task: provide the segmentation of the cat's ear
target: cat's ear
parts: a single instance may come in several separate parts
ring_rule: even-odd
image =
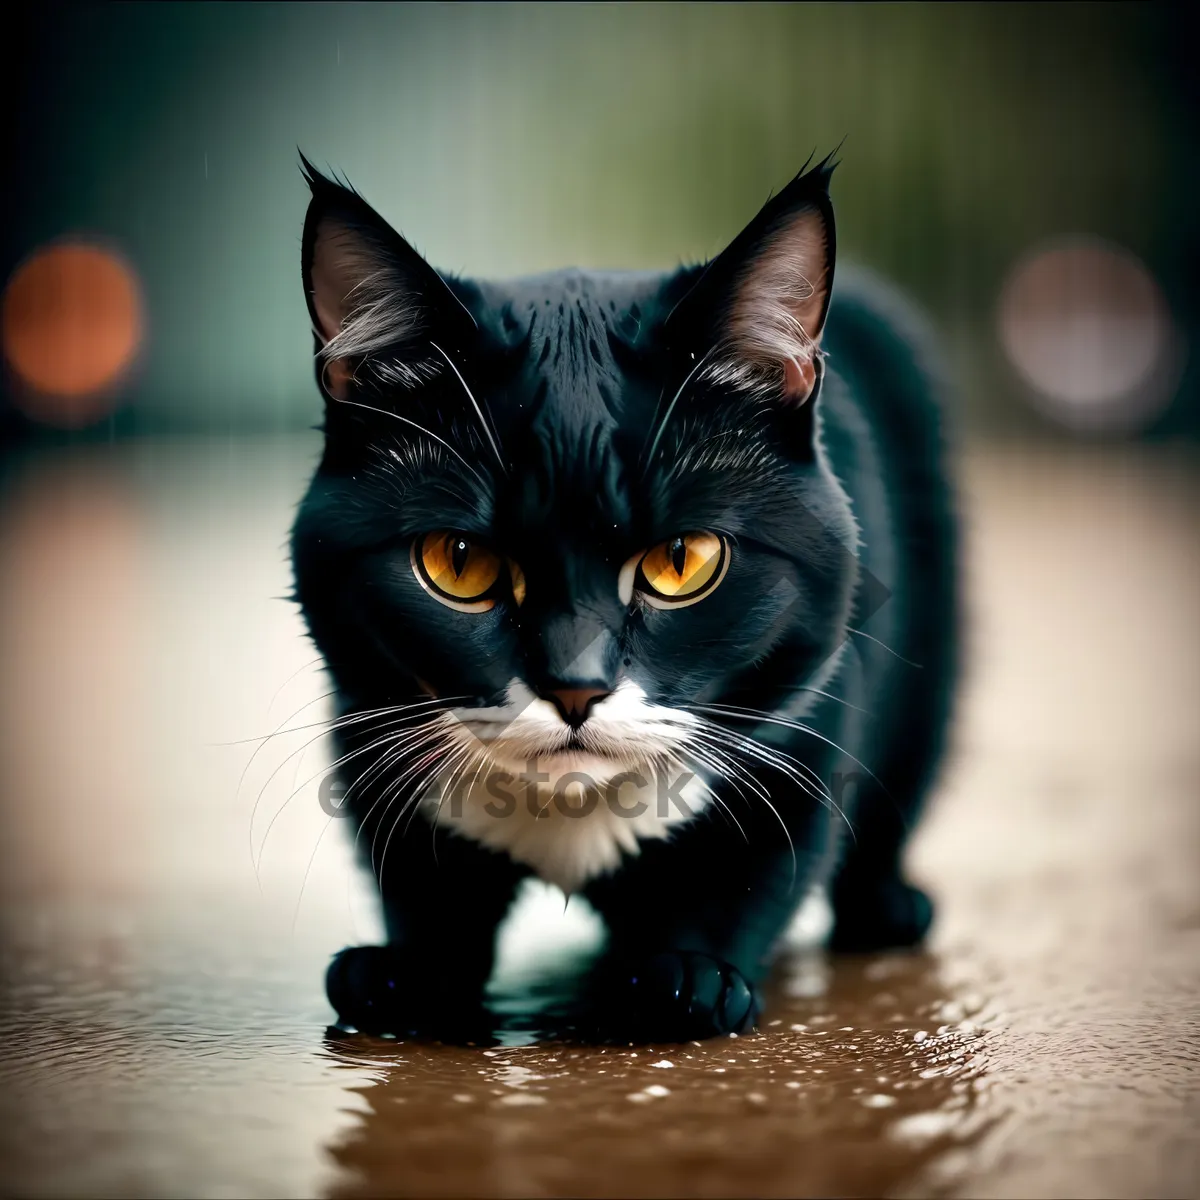
[[[729,247],[709,263],[666,321],[667,341],[700,365],[697,374],[712,381],[770,396],[796,406],[812,398],[821,374],[820,345],[831,293],[835,259],[835,230],[828,183],[835,165],[829,158],[802,172],[769,201]]]
[[[416,387],[445,368],[444,349],[457,345],[474,330],[472,317],[437,272],[352,189],[323,176],[301,154],[302,170],[311,192],[302,241],[303,284],[315,338],[318,383],[328,399],[346,400],[363,372],[396,387]]]

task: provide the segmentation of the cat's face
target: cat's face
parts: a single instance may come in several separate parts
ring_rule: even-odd
[[[327,402],[325,456],[299,514],[294,537],[297,590],[315,639],[352,704],[379,706],[431,699],[505,764],[529,760],[602,772],[663,758],[685,743],[702,706],[795,685],[820,673],[840,642],[854,579],[853,526],[844,497],[814,442],[822,364],[818,347],[832,280],[832,221],[824,167],[797,178],[708,269],[657,275],[562,272],[501,285],[442,279],[356,195],[311,173],[313,193],[304,239],[305,285],[317,340],[317,372]]]

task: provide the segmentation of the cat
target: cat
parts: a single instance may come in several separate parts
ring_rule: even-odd
[[[663,273],[566,270],[499,284],[440,274],[351,188],[301,161],[311,195],[302,238],[302,271],[325,410],[324,450],[291,532],[295,596],[336,687],[338,763],[359,849],[378,880],[388,944],[345,949],[332,961],[325,986],[340,1022],[367,1032],[451,1035],[482,1008],[498,931],[521,881],[533,876],[584,898],[605,922],[606,946],[584,987],[592,1035],[674,1042],[740,1031],[756,1023],[772,952],[805,897],[822,889],[833,908],[832,948],[859,952],[921,943],[932,921],[931,900],[904,877],[901,852],[944,747],[960,652],[956,509],[947,467],[941,381],[923,325],[888,287],[863,275],[835,280],[831,158],[803,168],[712,261]]]

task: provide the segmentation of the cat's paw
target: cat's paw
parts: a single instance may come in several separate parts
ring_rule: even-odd
[[[486,1024],[477,994],[447,994],[443,975],[432,965],[411,957],[400,946],[353,946],[336,954],[326,973],[326,994],[341,1023],[367,1034],[463,1040],[477,1036],[481,1020]]]
[[[645,955],[609,964],[601,992],[603,1011],[597,1016],[602,1034],[624,1040],[678,1042],[703,1039],[723,1034],[740,1033],[754,1024],[760,1006],[754,989],[736,968],[716,958],[699,952],[672,951]]]
[[[933,920],[933,904],[926,893],[893,875],[869,880],[856,879],[840,881],[833,893],[835,920],[830,944],[832,949],[845,952],[867,952],[915,946],[925,938]]]

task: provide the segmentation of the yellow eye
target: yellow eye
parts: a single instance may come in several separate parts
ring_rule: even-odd
[[[488,594],[497,582],[503,565],[501,558],[492,551],[466,535],[453,531],[437,530],[414,539],[410,557],[414,573],[422,587],[442,603],[462,611],[483,612],[493,608],[496,600]]]
[[[698,602],[718,586],[728,568],[730,557],[729,547],[725,538],[708,532],[693,532],[670,539],[651,548],[640,560],[636,583],[648,603],[655,607],[679,607]]]

